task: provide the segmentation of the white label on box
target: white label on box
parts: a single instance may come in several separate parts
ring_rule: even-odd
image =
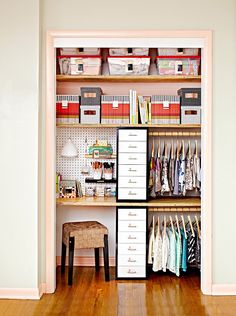
[[[117,101],[113,101],[112,107],[114,108],[118,108],[119,106],[119,102]]]
[[[163,108],[165,109],[169,109],[169,101],[163,101]]]
[[[68,101],[67,100],[63,100],[62,103],[62,108],[66,109],[67,107],[68,109]]]

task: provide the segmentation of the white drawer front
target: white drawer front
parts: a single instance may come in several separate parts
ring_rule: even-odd
[[[147,160],[146,153],[119,153],[119,157],[118,160],[119,164],[132,165],[145,165],[145,167],[142,167],[146,169]]]
[[[118,179],[119,187],[128,188],[145,188],[146,186],[146,177],[119,177]]]
[[[125,266],[145,266],[146,264],[146,256],[144,255],[119,255],[117,258],[118,267]]]
[[[117,132],[119,132],[119,141],[142,141],[146,142],[147,138],[147,130],[129,129],[121,129]]]
[[[134,267],[118,267],[117,273],[117,277],[124,278],[145,278],[146,276],[146,270],[145,266],[143,267],[136,267],[132,266]]]
[[[129,164],[125,165],[118,165],[118,172],[119,176],[135,177],[139,176],[142,177],[146,177],[147,170],[145,169],[147,168],[142,165],[132,165]]]
[[[144,243],[142,244],[118,244],[118,255],[122,254],[126,254],[131,255],[129,254],[138,255],[145,255],[146,253],[146,244]]]
[[[127,200],[145,200],[146,198],[146,188],[129,188],[131,189],[125,188],[120,188],[119,186],[118,195],[118,199]]]
[[[118,235],[118,242],[119,244],[124,243],[146,243],[146,232],[119,232]]]
[[[118,221],[118,231],[121,232],[145,232],[146,230],[146,221],[140,220],[141,221],[125,220],[120,220],[122,221]],[[144,240],[143,242],[145,242]]]
[[[145,208],[141,209],[136,208],[138,209],[132,208],[133,209],[127,208],[119,208],[118,211],[118,218],[119,222],[121,220],[146,220],[146,210]]]
[[[132,152],[146,153],[147,151],[147,146],[146,142],[134,142],[126,141],[128,142],[122,141],[120,142],[119,143],[119,153],[134,153]]]

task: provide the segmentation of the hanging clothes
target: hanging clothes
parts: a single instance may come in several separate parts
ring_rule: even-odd
[[[180,164],[179,157],[176,157],[175,164],[174,182],[174,186],[173,195],[179,195],[179,178],[180,168]]]
[[[201,186],[201,170],[200,157],[199,157],[196,155],[194,155],[193,162],[193,188],[196,188],[200,190]]]
[[[169,238],[169,254],[167,262],[167,266],[168,270],[174,273],[176,273],[176,241],[175,232],[169,229],[167,229],[167,233]]]
[[[154,189],[156,194],[159,194],[157,193],[161,192],[162,187],[161,182],[161,168],[162,170],[161,163],[161,159],[158,157],[156,157],[155,168],[155,174]]]
[[[186,166],[185,163],[186,163],[184,155],[180,155],[180,161],[179,178],[179,193],[184,196],[186,195],[186,191],[185,178],[185,171],[186,173],[185,166]]]
[[[185,236],[184,230],[181,227],[180,231],[181,231],[182,251],[182,257],[181,264],[181,268],[185,273],[187,270],[187,240]]]
[[[154,272],[156,272],[162,270],[162,239],[160,231],[160,229],[159,225],[157,225],[156,234],[156,238],[155,236],[154,240],[153,255],[154,253],[153,260],[153,268],[152,268]]]
[[[193,157],[189,157],[189,155],[186,159],[186,169],[185,178],[186,190],[193,190],[193,168],[194,164]]]
[[[162,164],[161,181],[161,186],[162,184],[161,190],[162,195],[165,192],[170,192],[168,177],[168,159],[167,157],[163,157]]]
[[[154,220],[153,223],[152,227],[150,231],[149,238],[148,256],[148,264],[152,264],[153,260],[154,252],[154,240],[155,236],[154,231]]]
[[[181,237],[178,232],[175,232],[176,238],[176,255],[175,272],[176,276],[180,276],[181,259],[182,252]]]
[[[168,257],[170,245],[169,243],[169,239],[167,233],[167,229],[166,232],[163,230],[162,235],[162,268],[163,272],[166,272],[167,266]]]
[[[194,236],[193,237],[191,229],[188,224],[187,230],[186,228],[187,236],[187,255],[188,253],[187,259],[187,263],[191,265],[195,265],[196,263],[196,255],[195,251],[196,245],[196,235]]]
[[[169,163],[169,186],[171,191],[175,190],[174,189],[175,181],[175,160],[174,158],[170,158]]]

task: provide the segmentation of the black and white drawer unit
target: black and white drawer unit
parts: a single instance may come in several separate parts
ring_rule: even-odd
[[[147,181],[148,179],[147,175],[148,169],[147,163],[148,147],[148,128],[118,128],[117,133],[117,201],[147,201],[147,189],[148,185]]]
[[[147,212],[147,208],[143,207],[117,207],[116,214],[117,227],[116,228],[116,279],[124,279],[128,278],[132,279],[139,278],[147,278]]]

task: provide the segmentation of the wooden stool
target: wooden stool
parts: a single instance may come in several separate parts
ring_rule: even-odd
[[[99,248],[103,248],[104,258],[105,280],[109,282],[109,263],[108,240],[108,230],[105,226],[100,223],[96,221],[86,221],[82,222],[69,222],[63,224],[62,239],[62,245],[61,268],[61,272],[64,273],[65,271],[66,249],[69,244],[69,266],[68,281],[68,285],[72,285],[73,273],[73,269],[74,249],[95,248],[95,263],[96,271],[100,270],[99,269]]]

